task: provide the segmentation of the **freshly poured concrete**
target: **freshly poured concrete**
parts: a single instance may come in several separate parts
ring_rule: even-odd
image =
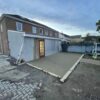
[[[46,57],[40,59],[35,61],[32,61],[28,64],[34,65],[32,66],[37,67],[50,73],[52,73],[60,77],[61,78],[65,75],[68,70],[74,65],[81,56],[81,54],[69,53],[59,53]]]

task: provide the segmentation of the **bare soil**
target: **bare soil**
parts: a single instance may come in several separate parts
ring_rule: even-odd
[[[56,78],[49,75],[48,74],[36,69],[29,66],[25,64],[17,67],[20,71],[27,72],[31,74],[25,78],[19,81],[23,81],[28,84],[30,83],[41,82],[42,84],[42,88],[34,94],[37,99],[38,100],[100,100],[100,66],[93,65],[91,64],[83,63],[79,63],[76,69],[75,70],[65,82],[63,83],[60,82],[59,79]]]

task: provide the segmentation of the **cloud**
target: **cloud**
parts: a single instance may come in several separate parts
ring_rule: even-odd
[[[60,32],[62,32],[69,35],[74,35],[78,34],[84,36],[88,33],[91,33],[91,35],[100,35],[99,33],[94,30],[90,30],[83,28],[79,28],[81,27],[74,26],[67,24],[59,24],[59,23],[48,20],[45,20],[41,19],[41,20],[36,18],[36,20],[34,17],[33,21],[34,20],[43,24],[49,26],[54,29],[55,29]]]
[[[98,0],[80,0],[82,1],[76,0],[60,0],[62,1],[54,0],[49,0],[51,1],[45,0],[11,0],[0,0],[0,13],[7,13],[20,14],[20,15],[28,17],[34,19],[42,20],[47,23],[48,21],[48,25],[58,27],[58,30],[65,31],[63,32],[70,33],[71,35],[71,31],[73,34],[82,34],[88,31],[93,30],[94,30],[95,32],[96,28],[95,24],[98,19],[99,19],[100,14],[100,7],[99,5],[100,1]]]

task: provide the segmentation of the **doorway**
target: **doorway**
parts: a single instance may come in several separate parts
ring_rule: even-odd
[[[45,41],[43,40],[39,40],[39,54],[40,58],[45,56]]]

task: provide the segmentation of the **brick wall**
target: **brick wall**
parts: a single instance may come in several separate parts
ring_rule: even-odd
[[[9,52],[8,39],[6,25],[6,18],[4,18],[0,23],[1,25],[2,23],[2,31],[0,32],[1,34],[0,33],[1,37],[1,40],[2,44],[0,45],[2,45],[1,49],[2,47],[2,52],[3,54],[7,54],[8,56]]]
[[[5,54],[9,54],[9,50],[10,52],[9,48],[9,44],[7,31],[10,30],[15,30],[16,32],[16,22],[21,22],[19,21],[11,18],[5,17],[4,17],[2,21],[1,20],[0,24],[2,24],[3,30],[3,32],[0,31],[0,38],[1,36],[0,42],[2,42],[2,46],[0,43],[0,52],[4,53]],[[48,36],[45,34],[45,30],[48,30],[48,35],[50,37],[58,37],[58,33],[52,30],[53,29],[45,28],[44,26],[44,28],[40,26],[40,28],[38,25],[37,30],[36,36],[37,35],[42,35],[39,33],[39,29],[42,28],[43,30],[43,35],[46,36]],[[33,34],[32,31],[32,27],[33,25],[28,23],[22,22],[20,23],[23,23],[23,31],[27,33],[28,34]]]
[[[9,18],[7,18],[7,30],[15,30],[16,32],[16,22],[20,22],[20,21]],[[54,31],[46,28],[44,28],[40,26],[41,27],[36,27],[37,29],[37,31],[36,35],[42,35],[39,33],[39,29],[42,28],[43,30],[43,35],[45,35],[45,30],[48,30],[48,34],[49,32],[48,36],[53,37],[58,37],[58,35],[54,35],[58,33]],[[27,33],[28,34],[33,34],[32,31],[32,27],[33,25],[28,23],[22,22],[20,23],[23,23],[23,31]],[[52,32],[52,36],[51,34]]]

